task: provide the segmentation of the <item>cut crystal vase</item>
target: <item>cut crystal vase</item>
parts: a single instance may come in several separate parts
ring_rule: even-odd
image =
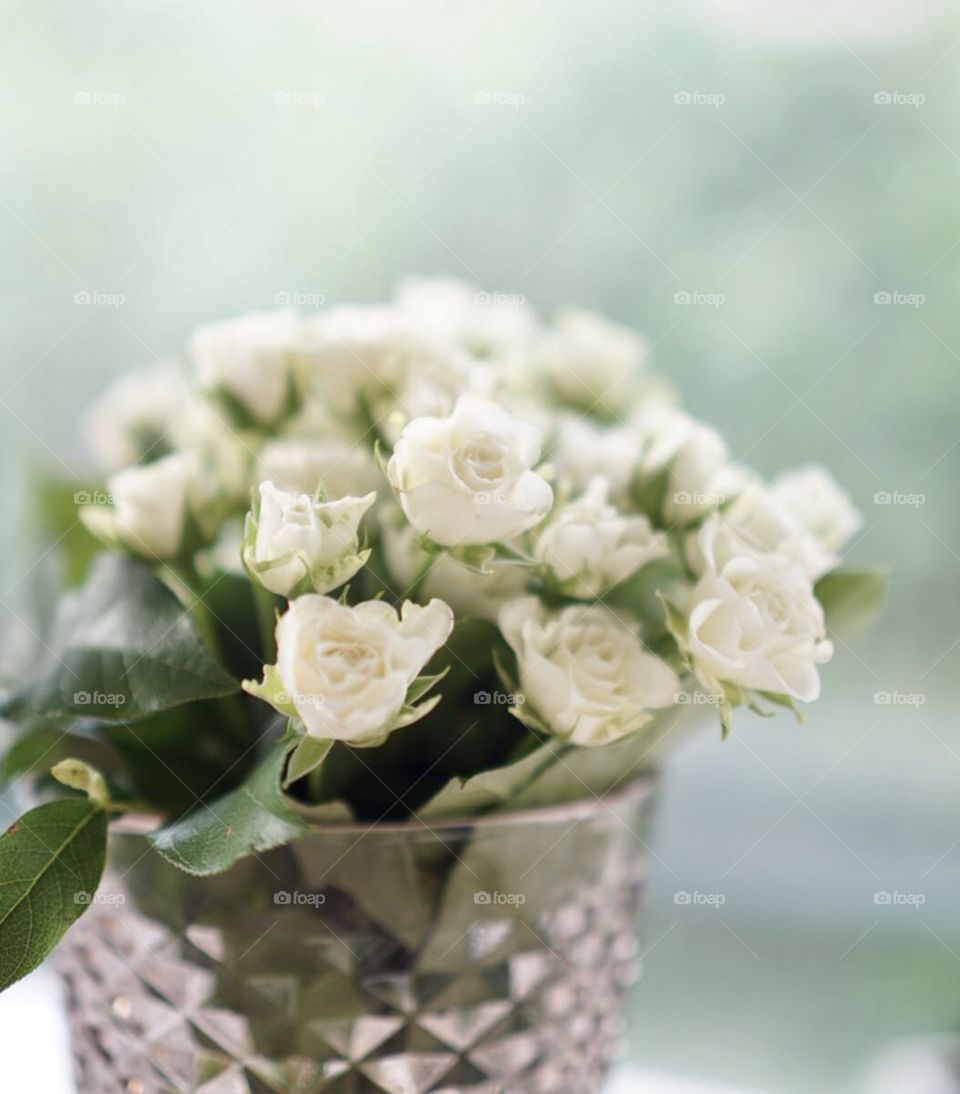
[[[602,799],[458,821],[318,826],[294,843],[242,860],[221,876],[197,879],[168,864],[128,825],[111,833],[110,874],[92,906],[67,934],[58,959],[66,984],[78,1089],[83,1094],[330,1092],[594,1094],[620,1049],[622,999],[638,968],[636,933],[647,866],[644,852],[652,785],[641,781]]]

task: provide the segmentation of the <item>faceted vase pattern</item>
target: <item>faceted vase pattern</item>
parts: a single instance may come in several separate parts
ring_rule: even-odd
[[[622,997],[638,971],[636,931],[647,866],[644,850],[651,792],[647,782],[600,800],[485,817],[477,821],[318,827],[291,845],[243,860],[222,876],[196,879],[167,864],[133,831],[112,833],[110,873],[97,899],[63,941],[58,962],[66,982],[78,1089],[83,1094],[302,1092],[420,1094],[593,1094],[620,1048]]]

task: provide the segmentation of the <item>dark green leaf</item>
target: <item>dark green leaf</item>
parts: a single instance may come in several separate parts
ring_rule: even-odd
[[[13,720],[89,717],[106,722],[130,722],[194,700],[229,695],[239,686],[217,663],[197,633],[183,605],[146,564],[115,554],[100,555],[82,589],[64,598],[50,654],[35,677],[0,706],[0,715]]]
[[[123,768],[120,758],[105,744],[89,736],[80,734],[74,726],[69,734],[52,727],[40,727],[25,734],[14,742],[7,752],[2,770],[3,778],[11,778],[27,772],[46,772],[57,762],[71,756],[76,756],[98,767],[108,774],[116,774]]]
[[[0,837],[0,991],[36,967],[49,953],[69,927],[87,907],[100,881],[106,854],[106,813],[88,799],[71,798],[49,802],[26,813]]]
[[[193,702],[130,724],[112,724],[99,727],[98,734],[122,760],[124,777],[115,779],[135,796],[167,816],[178,816],[195,807],[200,799],[223,794],[239,785],[254,762],[253,746],[257,738],[258,728],[238,695],[224,699]]]
[[[238,788],[207,805],[203,804],[179,820],[153,833],[150,839],[160,853],[172,863],[191,874],[205,876],[223,872],[241,857],[282,845],[299,836],[308,827],[281,793],[281,780],[290,746],[281,740]]]

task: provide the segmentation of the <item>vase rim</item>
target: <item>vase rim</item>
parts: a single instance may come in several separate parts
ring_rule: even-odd
[[[431,819],[415,816],[403,821],[312,821],[307,813],[300,814],[307,826],[305,833],[317,834],[362,836],[368,833],[403,834],[435,832],[439,829],[493,828],[518,824],[554,823],[564,819],[582,819],[601,807],[606,809],[630,801],[639,801],[650,796],[656,783],[656,774],[647,772],[629,780],[626,784],[611,791],[567,802],[511,809],[477,815],[461,815]],[[160,814],[130,813],[110,822],[110,832],[121,835],[146,835],[166,820]]]

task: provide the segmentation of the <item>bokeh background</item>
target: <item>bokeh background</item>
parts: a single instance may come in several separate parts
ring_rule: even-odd
[[[960,19],[951,4],[908,0],[635,3],[625,0],[490,1],[484,4],[206,0],[68,4],[6,0],[0,10],[0,65],[6,90],[0,146],[0,271],[5,349],[0,366],[0,450],[4,475],[0,529],[0,613],[22,616],[36,550],[27,534],[31,467],[40,462],[81,479],[78,409],[119,370],[178,354],[196,323],[278,304],[378,300],[408,273],[458,276],[546,309],[581,304],[642,328],[654,343],[655,363],[683,393],[690,410],[721,427],[734,453],[768,473],[810,458],[829,464],[866,516],[848,562],[889,565],[895,574],[884,624],[838,653],[805,725],[740,715],[726,744],[712,728],[683,747],[665,769],[644,977],[631,1010],[631,1057],[649,1068],[764,1091],[853,1090],[869,1060],[897,1039],[956,1029],[960,1021],[960,738],[956,681],[960,672],[960,310],[957,305],[960,250]],[[714,896],[710,903],[676,904],[680,892]]]

